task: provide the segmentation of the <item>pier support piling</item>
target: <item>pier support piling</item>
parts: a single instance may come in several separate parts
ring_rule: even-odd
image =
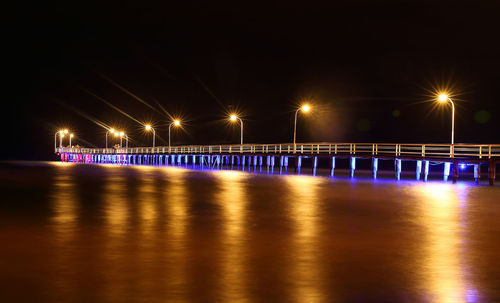
[[[446,181],[447,181],[450,174],[450,165],[451,163],[450,162],[446,162],[444,163],[443,180]]]
[[[318,157],[313,157],[313,173],[314,177],[316,175],[317,165]]]
[[[297,156],[296,159],[296,173],[300,173],[302,158],[301,156]]]
[[[356,164],[356,159],[355,157],[351,157],[350,160],[350,177],[353,178],[354,176]]]
[[[402,160],[400,159],[396,159],[395,162],[395,176],[397,180],[400,180],[402,165]]]
[[[416,165],[416,180],[420,180],[422,168],[422,162],[421,160],[417,160]]]
[[[489,175],[488,173],[489,179],[489,183],[492,187],[494,184],[494,183],[496,175],[496,164],[494,160],[493,159],[489,161]]]
[[[453,173],[452,171],[453,175],[453,183],[456,183],[458,179],[459,175],[458,163],[459,162],[455,161],[453,163]]]
[[[424,161],[424,176],[423,181],[426,182],[427,182],[429,173],[429,161]]]
[[[377,179],[378,164],[378,160],[380,159],[376,158],[372,158],[372,175],[373,179]]]
[[[474,164],[474,177],[475,183],[479,183],[480,175],[480,165],[478,164]]]
[[[332,177],[334,176],[335,168],[335,157],[331,157],[330,160],[330,176]]]
[[[334,176],[335,166],[335,157],[331,157],[330,160],[330,176],[332,177]]]

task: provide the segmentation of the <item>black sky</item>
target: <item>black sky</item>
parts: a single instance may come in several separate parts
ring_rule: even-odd
[[[227,110],[238,109],[245,118],[245,142],[291,142],[294,108],[303,100],[311,100],[314,112],[299,119],[298,141],[415,142],[449,142],[450,107],[436,107],[427,91],[447,83],[457,94],[456,143],[500,143],[500,106],[497,98],[500,66],[499,19],[500,5],[493,2],[352,1],[339,4],[289,3],[259,5],[185,2],[156,5],[125,1],[118,4],[100,4],[56,2],[31,6],[26,3],[10,10],[4,43],[7,53],[4,57],[6,93],[4,97],[2,115],[2,158],[19,159],[50,159],[52,151],[54,131],[66,125],[76,132],[79,144],[103,146],[104,130],[83,116],[93,117],[109,125],[125,129],[134,141],[133,145],[148,145],[150,138],[142,132],[141,126],[92,96],[88,90],[142,121],[152,121],[156,126],[158,135],[167,139],[166,118],[113,86],[105,78],[112,79],[159,110],[156,100],[170,113],[186,121],[185,132],[173,132],[174,144],[238,143],[239,129],[224,121]]]

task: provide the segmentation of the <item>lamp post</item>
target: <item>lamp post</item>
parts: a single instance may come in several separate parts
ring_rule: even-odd
[[[110,133],[114,134],[115,133],[115,129],[113,128],[109,129],[106,133],[106,148],[108,148],[108,138],[107,140],[108,136],[108,133],[112,132]]]
[[[451,134],[451,144],[454,145],[454,134],[455,116],[455,107],[454,103],[449,96],[445,94],[442,94],[438,96],[438,101],[442,103],[449,101],[451,103],[452,107],[452,117]]]
[[[125,134],[126,142],[126,148],[128,148],[128,141],[129,139],[127,134]]]
[[[233,114],[231,115],[230,116],[230,120],[233,121],[239,120],[240,122],[240,139],[241,143],[239,144],[243,145],[243,123],[242,119],[237,116],[238,115]]]
[[[302,110],[305,114],[306,113],[310,110],[310,106],[307,104],[305,104],[303,105],[295,111],[294,129],[293,143],[294,145],[294,154],[296,151],[296,130],[297,120],[298,112]]]
[[[57,137],[58,133],[60,135],[64,134],[64,130],[60,130],[56,132],[54,138],[54,147],[56,151],[57,148]]]
[[[74,137],[74,134],[70,134],[69,137],[69,145],[70,149],[72,146],[71,141],[72,143],[72,137]]]
[[[59,146],[60,148],[64,147],[62,145],[62,140],[66,133],[67,134],[69,131],[66,129],[62,130],[59,133]]]
[[[170,151],[171,141],[171,129],[172,125],[179,126],[180,126],[180,120],[175,120],[169,124],[168,143],[169,141],[169,149]]]
[[[151,125],[147,124],[146,126],[145,124],[145,129],[146,131],[150,131],[150,129],[153,133],[153,149],[155,146],[155,131],[153,127]]]
[[[57,149],[57,134],[61,131],[57,131],[55,134],[54,139],[54,151],[58,150]]]
[[[114,137],[118,137],[119,136],[119,132],[117,131],[114,132]],[[114,146],[113,147],[114,149]]]
[[[122,140],[124,136],[125,135],[123,131],[119,133],[120,137],[120,148],[122,148]]]

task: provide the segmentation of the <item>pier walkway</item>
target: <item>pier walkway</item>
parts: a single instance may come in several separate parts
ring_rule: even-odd
[[[395,177],[399,180],[402,168],[402,161],[416,161],[416,179],[426,181],[429,174],[429,162],[443,163],[443,177],[446,181],[451,174],[455,183],[459,176],[459,166],[473,165],[474,169],[474,178],[477,182],[481,175],[480,170],[482,166],[487,165],[489,184],[494,185],[496,163],[500,163],[500,144],[410,144],[388,143],[305,143],[297,144],[285,143],[282,144],[207,145],[172,146],[119,148],[56,148],[55,152],[59,155],[64,162],[92,163],[108,163],[126,165],[150,165],[195,164],[213,166],[218,166],[226,164],[255,166],[259,165],[287,167],[291,159],[296,171],[300,171],[303,158],[313,158],[312,165],[315,170],[319,158],[329,158],[331,176],[335,174],[335,158],[349,158],[350,175],[354,176],[356,165],[356,159],[371,159],[372,176],[376,179],[379,160],[390,160],[395,161]]]

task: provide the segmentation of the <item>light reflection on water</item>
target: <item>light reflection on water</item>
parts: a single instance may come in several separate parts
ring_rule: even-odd
[[[22,280],[4,280],[2,292],[9,294],[29,283],[35,290],[22,294],[30,301],[44,302],[63,301],[115,302],[120,301],[145,302],[216,301],[222,302],[271,301],[318,302],[359,301],[489,302],[500,296],[494,281],[500,280],[500,271],[496,266],[499,255],[496,239],[500,230],[498,202],[499,189],[461,184],[348,180],[339,180],[307,176],[267,176],[238,171],[192,171],[180,168],[126,167],[41,164],[18,173],[24,177],[0,172],[4,194],[6,201],[32,201],[21,205],[3,203],[0,221],[5,223],[15,214],[16,225],[2,225],[0,232],[6,245],[0,251],[0,256],[10,261],[3,267],[27,276]],[[29,177],[39,173],[51,178],[35,178],[27,184]],[[36,209],[30,216],[22,216],[31,209]],[[26,265],[25,256],[31,259],[31,266]],[[21,233],[25,241],[16,241]],[[11,258],[20,252],[23,257]]]
[[[422,267],[424,268],[423,283],[431,299],[437,302],[475,302],[476,297],[471,297],[475,292],[473,282],[467,280],[467,261],[462,257],[467,255],[466,249],[467,225],[462,223],[466,220],[467,204],[467,187],[441,183],[432,183],[423,185],[413,186],[412,189],[418,201],[419,217],[420,223],[425,229],[425,237],[423,241],[424,250]]]
[[[167,184],[161,183],[164,188],[159,190],[162,194],[162,198],[160,202],[163,206],[163,212],[166,218],[166,234],[162,236],[169,243],[161,248],[162,252],[161,256],[167,263],[168,272],[165,276],[165,288],[172,291],[164,293],[163,298],[167,300],[178,301],[186,297],[188,281],[187,272],[188,262],[185,255],[188,238],[187,234],[188,230],[188,190],[185,177],[186,171],[181,169],[173,169],[163,172],[162,179],[169,182]]]
[[[48,282],[52,284],[48,286],[60,290],[58,296],[73,296],[75,287],[74,280],[67,274],[66,265],[72,263],[72,253],[71,248],[75,238],[78,221],[78,204],[76,199],[77,195],[75,191],[75,182],[74,177],[68,169],[62,166],[53,179],[52,207],[51,226],[52,232],[49,233],[55,242],[55,250],[63,252],[55,257],[52,265],[54,270],[61,273],[60,278]],[[39,281],[43,283],[47,281]]]
[[[289,213],[294,225],[294,244],[292,258],[290,261],[290,266],[291,272],[290,277],[295,300],[297,302],[320,302],[324,301],[321,290],[323,282],[323,278],[321,274],[322,263],[318,258],[321,254],[319,246],[318,232],[319,226],[319,205],[320,201],[319,197],[318,188],[323,182],[323,178],[317,178],[305,176],[286,176],[285,180],[288,186],[288,192],[287,199],[290,205],[290,209]]]
[[[247,268],[245,268],[246,260],[245,234],[247,225],[245,221],[247,214],[247,194],[245,188],[245,184],[248,174],[236,171],[221,171],[215,174],[218,182],[218,193],[216,199],[221,211],[223,229],[223,233],[221,257],[221,275],[219,283],[220,291],[220,299],[229,302],[245,302],[249,301],[247,291],[245,287],[247,279]]]
[[[59,237],[64,238],[71,235],[74,231],[78,219],[77,214],[77,202],[75,198],[76,193],[75,192],[74,181],[72,175],[67,172],[63,172],[63,174],[55,175],[54,181],[53,208],[54,213],[51,218],[53,222],[55,231],[59,233]]]

